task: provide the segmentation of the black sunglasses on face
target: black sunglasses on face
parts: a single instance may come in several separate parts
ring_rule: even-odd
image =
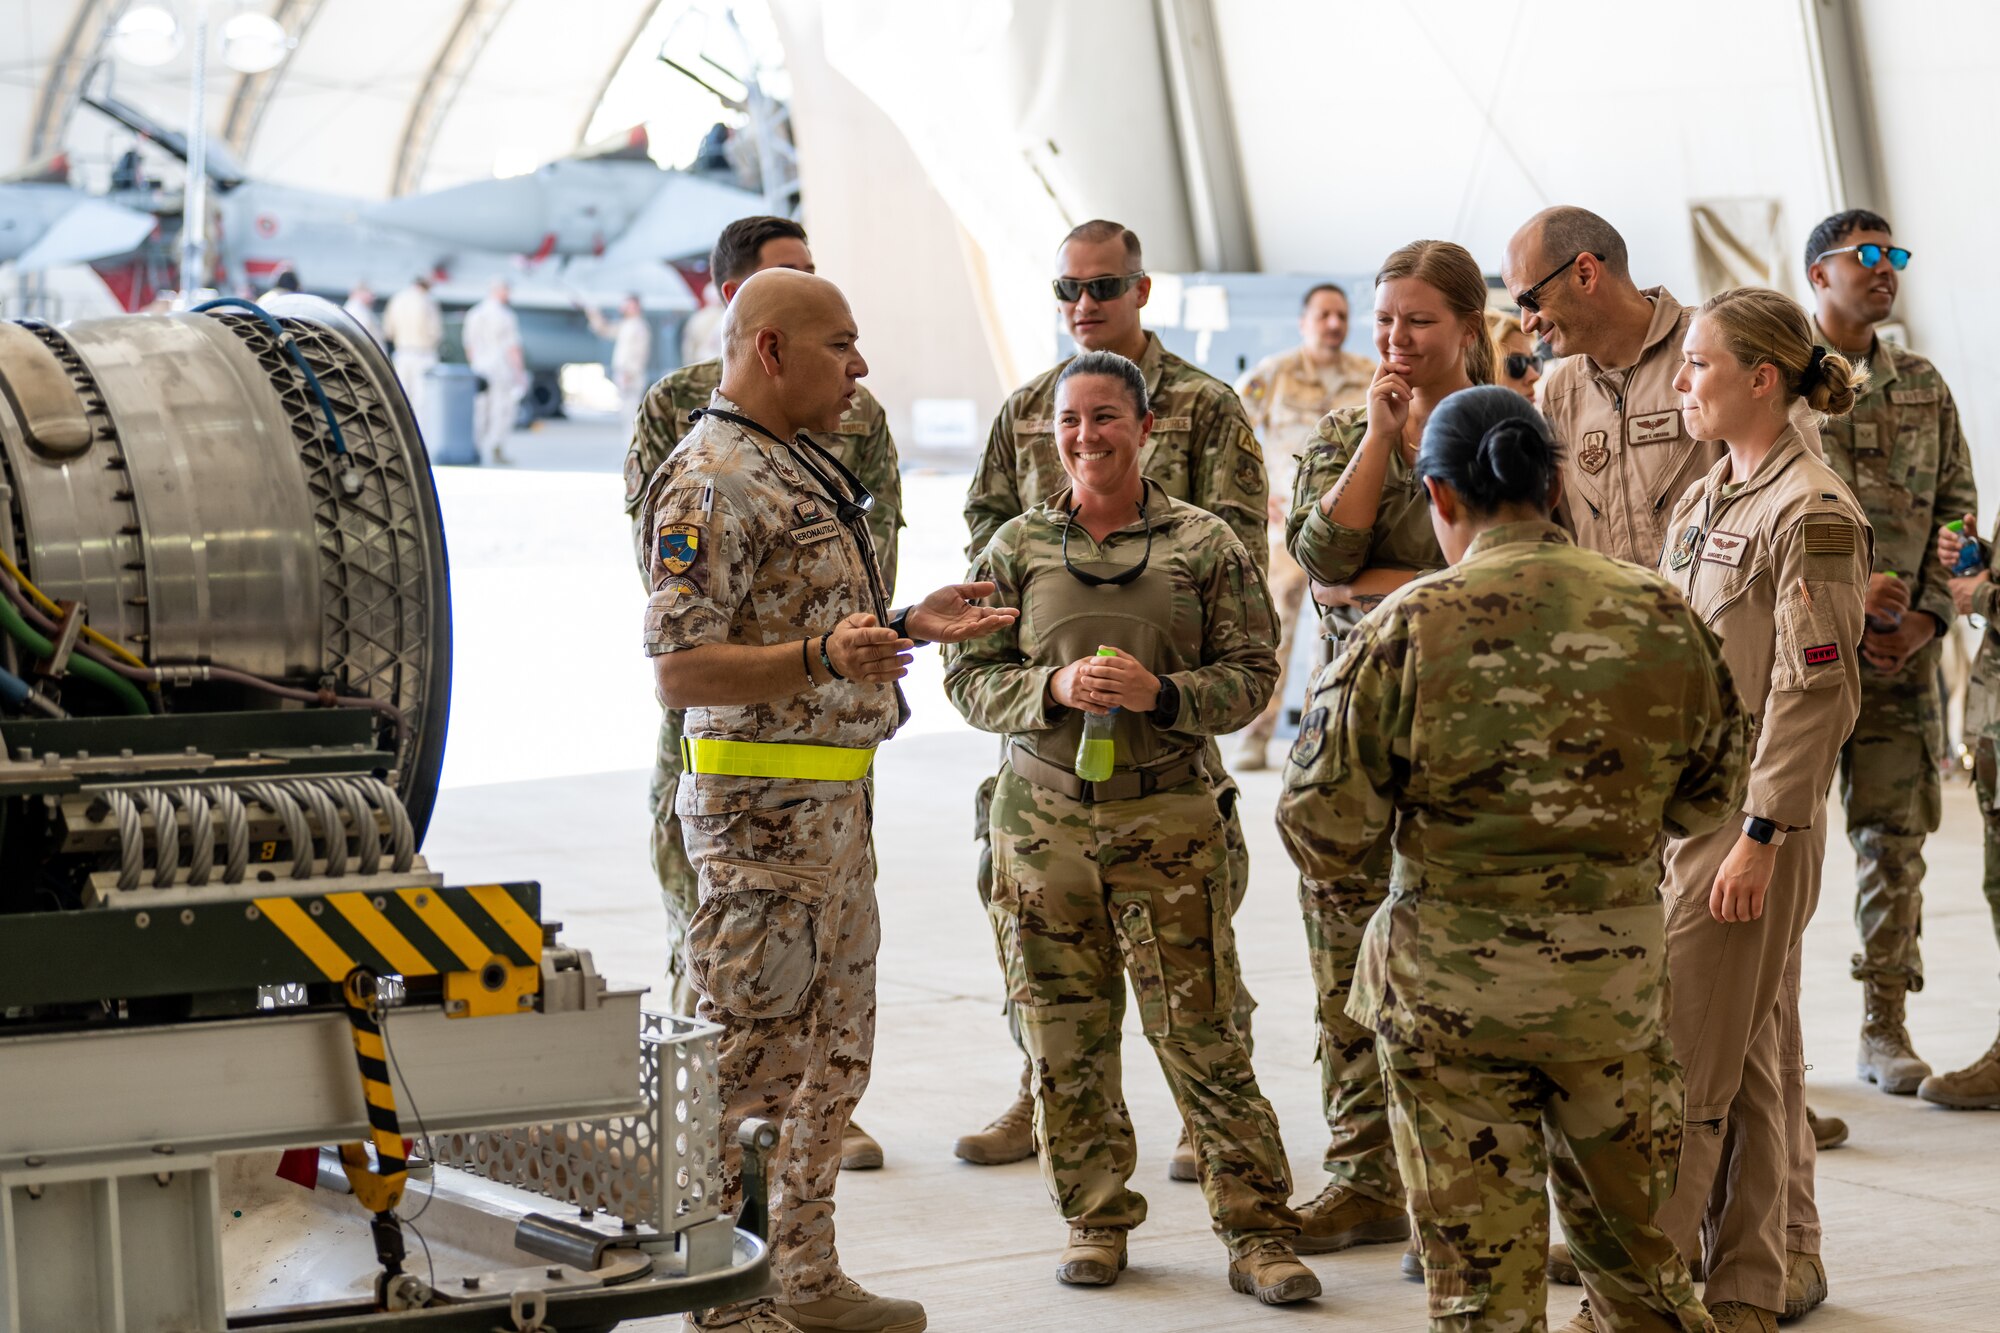
[[[1063,531],[1061,555],[1066,572],[1088,586],[1120,586],[1131,582],[1140,576],[1148,565],[1153,537],[1153,531],[1149,524],[1146,528],[1146,542],[1140,562],[1114,575],[1100,576],[1077,568],[1070,562],[1067,547],[1073,520],[1079,508],[1068,511]],[[1146,519],[1143,499],[1139,506],[1139,515],[1142,522]]]
[[[1147,275],[1142,271],[1129,274],[1082,279],[1064,277],[1052,280],[1052,288],[1058,300],[1066,303],[1077,301],[1086,291],[1094,301],[1105,302],[1121,296]]]
[[[1519,309],[1533,314],[1541,309],[1538,293],[1578,261],[1585,252],[1580,251],[1548,275],[1514,298],[1515,302]],[[1602,257],[1593,253],[1593,257],[1602,262]]]
[[[1542,359],[1534,354],[1510,353],[1504,356],[1504,369],[1507,377],[1516,380],[1524,378],[1531,367],[1538,367]]]

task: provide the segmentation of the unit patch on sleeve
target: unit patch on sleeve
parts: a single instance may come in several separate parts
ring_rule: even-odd
[[[701,528],[694,524],[667,523],[659,527],[657,539],[657,555],[662,571],[669,576],[683,575],[697,563],[701,542]]]
[[[628,453],[625,460],[624,469],[625,492],[624,501],[627,507],[631,506],[638,498],[645,485],[646,479],[638,450],[635,446]]]
[[[1639,445],[1669,441],[1680,438],[1680,414],[1678,410],[1669,409],[1662,412],[1644,416],[1634,416],[1626,422],[1626,440],[1628,444]]]
[[[1803,655],[1806,665],[1813,666],[1834,663],[1839,660],[1839,649],[1837,644],[1829,643],[1804,648]]]
[[[1302,768],[1310,766],[1318,757],[1324,745],[1328,713],[1327,707],[1320,706],[1308,710],[1301,719],[1299,730],[1290,754],[1290,762]]]
[[[1702,547],[1699,558],[1703,561],[1720,564],[1733,568],[1740,568],[1750,548],[1751,538],[1717,529],[1709,532]]]

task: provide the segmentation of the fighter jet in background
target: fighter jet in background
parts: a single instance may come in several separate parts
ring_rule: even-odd
[[[258,181],[212,142],[209,148],[211,287],[254,296],[287,269],[297,274],[304,290],[339,302],[358,284],[385,296],[424,274],[447,314],[447,359],[455,347],[458,319],[500,277],[508,280],[535,386],[529,398],[544,411],[560,406],[555,376],[564,364],[602,361],[609,348],[591,329],[583,308],[610,309],[635,293],[652,323],[662,370],[677,363],[678,327],[701,302],[708,251],[721,228],[737,218],[765,211],[764,198],[716,175],[661,169],[648,157],[645,131],[639,128],[519,177],[489,180],[388,200],[369,200]],[[0,261],[11,259],[24,271],[66,263],[89,263],[125,309],[142,309],[176,283],[183,194],[146,174],[142,150],[162,152],[186,168],[183,136],[110,96],[88,96],[85,103],[133,131],[137,141],[114,172],[110,193],[93,197],[65,184],[39,180],[0,183]]]

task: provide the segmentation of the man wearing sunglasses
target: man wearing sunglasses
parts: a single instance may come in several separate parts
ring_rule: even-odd
[[[723,378],[720,357],[670,372],[648,390],[633,425],[633,438],[625,463],[625,512],[631,522],[637,562],[648,587],[655,529],[649,520],[650,481],[691,429],[689,413],[708,407]],[[676,1014],[693,1013],[684,946],[698,897],[696,878],[685,851],[674,800],[683,768],[681,754],[682,710],[664,710],[649,801],[653,814],[651,852],[667,915],[668,1001]],[[893,592],[896,580],[898,531],[903,525],[897,452],[882,407],[865,386],[856,384],[854,397],[833,431],[814,433],[813,440],[856,474],[875,500],[866,520],[885,588]],[[757,215],[730,223],[721,233],[710,256],[710,279],[725,306],[751,274],[776,268],[815,272],[803,227],[789,218]],[[860,1127],[850,1124],[843,1146],[843,1170],[870,1169],[883,1165],[882,1147]]]
[[[1344,289],[1330,282],[1310,287],[1303,298],[1299,324],[1301,346],[1266,357],[1238,380],[1235,388],[1264,446],[1270,477],[1269,583],[1273,602],[1282,623],[1277,652],[1281,673],[1268,707],[1243,734],[1234,764],[1239,771],[1259,771],[1267,768],[1269,743],[1283,705],[1285,671],[1310,580],[1285,547],[1285,513],[1299,459],[1321,419],[1337,408],[1364,404],[1374,373],[1373,359],[1343,350],[1349,327],[1349,301]]]
[[[1929,360],[1876,336],[1877,327],[1891,318],[1909,252],[1894,243],[1887,220],[1867,210],[1849,210],[1824,219],[1812,232],[1804,253],[1821,341],[1871,373],[1852,411],[1822,428],[1827,461],[1849,483],[1875,530],[1875,569],[1867,592],[1860,717],[1841,755],[1840,782],[1856,864],[1855,918],[1862,948],[1851,959],[1851,975],[1863,983],[1866,999],[1856,1073],[1891,1094],[1912,1094],[1931,1071],[1914,1051],[1904,1023],[1904,996],[1924,985],[1919,945],[1925,837],[1937,829],[1941,814],[1940,756],[1944,755],[1943,704],[1937,685],[1938,640],[1955,615],[1947,570],[1933,558],[1934,535],[1943,524],[1975,513],[1977,503],[1971,459],[1951,390]]]
[[[1629,275],[1626,242],[1606,220],[1580,207],[1560,206],[1545,210],[1526,222],[1507,244],[1501,277],[1521,312],[1522,328],[1563,359],[1543,380],[1541,407],[1562,447],[1562,502],[1558,515],[1583,547],[1651,568],[1657,566],[1673,501],[1722,456],[1721,443],[1695,441],[1686,431],[1674,382],[1692,308],[1682,306],[1664,287],[1638,288]]]
[[[1151,294],[1138,236],[1119,223],[1098,219],[1076,226],[1059,247],[1052,286],[1059,312],[1079,351],[1114,351],[1139,365],[1156,422],[1141,457],[1141,472],[1171,498],[1187,501],[1222,518],[1245,545],[1261,575],[1266,569],[1269,490],[1261,447],[1237,396],[1227,385],[1173,354],[1142,324],[1140,312]],[[1069,357],[1012,393],[996,418],[966,501],[969,561],[976,560],[1002,525],[1068,486],[1054,430],[1056,385]],[[1033,1106],[1025,1057],[1020,1089],[1013,1103],[984,1130],[959,1138],[954,1150],[959,1159],[983,1165],[1020,1161],[1033,1154]],[[1240,904],[1248,883],[1248,852],[1236,808],[1238,791],[1210,740],[1203,759],[1224,816],[1231,908]],[[977,883],[982,904],[989,903],[992,878],[988,815],[996,778],[988,778],[975,795],[975,831],[981,847]],[[1169,1170],[1174,1179],[1197,1180],[1197,1165],[1184,1133]],[[1237,986],[1236,1020],[1247,1041],[1252,1001],[1245,987]],[[1009,1007],[1009,1026],[1019,1047],[1018,1023]],[[1008,947],[996,934],[996,950]]]

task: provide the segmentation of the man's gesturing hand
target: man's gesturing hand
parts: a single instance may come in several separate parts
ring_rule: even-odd
[[[879,625],[874,614],[856,613],[842,619],[826,642],[826,652],[840,674],[850,681],[869,684],[890,683],[904,676],[912,659],[908,651],[913,646],[910,640],[902,638],[893,630]]]
[[[998,608],[976,605],[977,599],[992,595],[997,587],[991,581],[946,586],[934,591],[910,609],[905,624],[911,633],[926,641],[941,643],[957,643],[991,634],[1014,622],[1019,616],[1018,608],[1004,607]]]

